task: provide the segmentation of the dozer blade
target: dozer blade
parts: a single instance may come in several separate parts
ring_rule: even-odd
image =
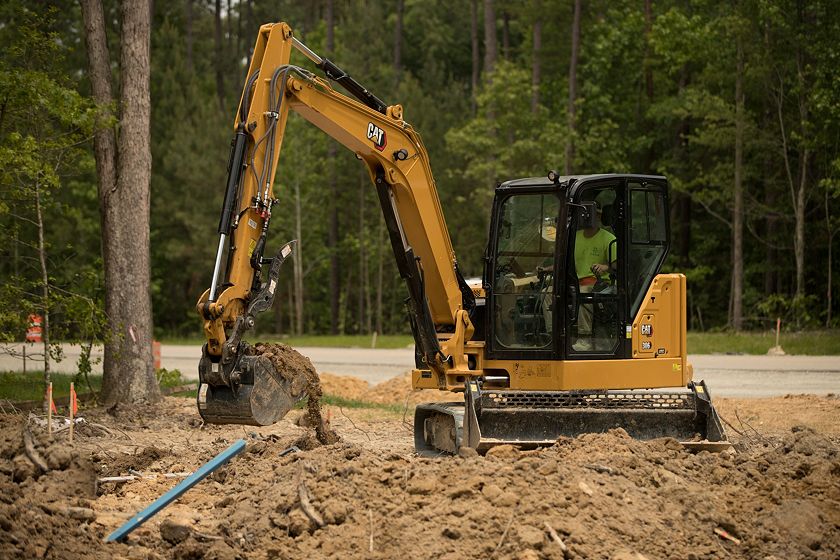
[[[240,424],[266,426],[277,422],[306,396],[306,384],[297,378],[286,379],[278,372],[268,358],[258,355],[242,355],[235,369],[241,380],[234,391],[229,385],[214,385],[204,382],[205,376],[200,376],[202,380],[198,395],[198,405],[200,414],[205,422],[215,424]],[[200,372],[205,365],[212,371],[213,366],[220,366],[203,357],[200,367]]]
[[[418,405],[415,414],[415,447],[419,453],[454,452],[461,446],[471,447],[482,453],[495,445],[510,444],[525,448],[550,446],[560,437],[574,437],[586,433],[602,433],[614,428],[622,428],[633,438],[644,440],[671,436],[688,448],[696,450],[720,451],[730,447],[704,382],[690,384],[687,390],[657,391],[623,391],[609,390],[546,392],[481,390],[478,382],[470,381],[466,385],[465,404],[451,403]]]

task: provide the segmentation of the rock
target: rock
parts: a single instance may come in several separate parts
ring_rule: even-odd
[[[468,486],[462,485],[453,487],[448,493],[448,496],[453,499],[461,497],[468,497],[473,494],[473,490]]]
[[[463,446],[459,448],[458,455],[465,459],[477,457],[479,456],[478,452],[473,448]]]
[[[500,495],[502,494],[502,489],[497,485],[492,483],[484,486],[482,493],[488,500],[492,501]]]
[[[639,553],[635,552],[621,551],[614,554],[610,557],[610,560],[649,560],[645,556]]]
[[[458,539],[462,536],[458,529],[450,527],[445,527],[442,532],[442,535],[450,539]]]
[[[326,524],[332,524],[336,525],[341,524],[345,521],[347,512],[345,506],[336,500],[327,500],[323,505],[323,519]]]
[[[539,549],[543,546],[545,539],[544,531],[529,525],[525,525],[517,527],[517,534],[522,544],[530,548]]]
[[[492,447],[487,451],[486,456],[488,458],[503,459],[501,460],[510,459],[516,459],[520,453],[519,449],[512,445],[505,444]]]
[[[51,470],[65,470],[70,464],[73,457],[72,453],[68,450],[57,446],[53,446],[46,456],[47,463]]]
[[[593,494],[593,490],[583,481],[579,481],[578,487],[579,487],[582,492],[588,496],[592,496]]]
[[[290,512],[289,517],[288,531],[291,536],[295,537],[305,532],[311,531],[312,525],[311,521],[307,515],[302,511],[297,508]]]
[[[438,485],[434,478],[414,478],[409,484],[407,490],[409,494],[416,495],[424,495],[433,493]]]
[[[36,472],[36,468],[24,455],[16,455],[12,461],[13,471],[13,480],[16,482],[20,482],[35,476]]]
[[[492,499],[492,503],[497,506],[504,507],[512,506],[516,505],[519,501],[518,495],[512,492],[503,492],[493,500]]]
[[[610,556],[610,560],[648,560],[647,557],[637,552],[631,552],[623,550]]]
[[[94,521],[97,516],[93,509],[84,507],[69,507],[65,510],[70,518],[74,519],[89,522]]]
[[[165,520],[160,524],[160,531],[161,537],[166,541],[172,544],[178,544],[188,539],[192,533],[191,521],[182,517],[173,517]]]

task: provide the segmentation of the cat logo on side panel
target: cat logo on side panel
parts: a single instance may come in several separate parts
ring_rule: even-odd
[[[372,123],[369,123],[367,129],[367,138],[373,141],[374,145],[378,151],[382,151],[385,147],[387,143],[387,140],[385,131]]]

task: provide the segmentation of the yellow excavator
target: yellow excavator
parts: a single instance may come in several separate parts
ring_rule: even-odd
[[[353,152],[366,168],[377,193],[400,274],[407,286],[406,310],[416,345],[412,387],[464,392],[463,402],[421,404],[415,409],[415,449],[421,453],[457,452],[463,446],[482,452],[504,442],[526,447],[549,445],[559,437],[622,428],[635,438],[674,437],[690,448],[717,450],[729,445],[705,383],[693,381],[686,353],[686,276],[659,273],[670,246],[668,182],[663,176],[624,174],[563,176],[551,171],[544,177],[512,179],[496,186],[482,279],[467,282],[461,273],[448,232],[427,153],[418,133],[404,120],[401,105],[387,105],[331,61],[318,55],[297,39],[286,22],[261,26],[236,115],[212,283],[197,303],[206,339],[200,363],[199,411],[205,422],[268,425],[280,419],[304,396],[292,378],[242,340],[258,314],[272,305],[281,265],[294,249],[294,242],[286,243],[270,259],[265,257],[267,231],[276,203],[273,187],[288,114],[294,112]],[[290,63],[293,50],[308,58],[325,77]]]

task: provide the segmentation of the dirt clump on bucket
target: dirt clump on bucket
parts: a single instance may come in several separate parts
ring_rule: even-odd
[[[255,353],[269,359],[279,375],[289,382],[291,394],[295,396],[305,394],[307,398],[307,408],[308,424],[315,427],[316,438],[321,444],[328,445],[338,442],[340,438],[324,419],[321,408],[322,389],[320,380],[316,371],[309,358],[305,357],[290,346],[280,343],[258,343],[253,346]]]

